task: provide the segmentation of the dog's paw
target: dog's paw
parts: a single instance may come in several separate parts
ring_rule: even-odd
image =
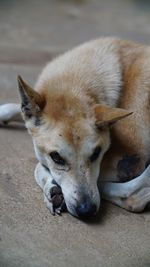
[[[66,206],[62,192],[61,188],[56,185],[55,185],[49,189],[49,193],[47,197],[47,200],[45,198],[47,205],[47,206],[50,211],[52,215],[53,215],[57,214],[62,215],[60,214],[66,210]],[[48,202],[46,201],[48,200]]]

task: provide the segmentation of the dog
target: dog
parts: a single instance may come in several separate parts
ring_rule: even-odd
[[[33,90],[19,75],[18,78],[19,90],[21,98],[21,109],[19,104],[5,104],[0,106],[0,121],[5,122],[20,120],[21,112],[28,131],[32,138],[36,156],[39,162],[35,170],[35,179],[43,191],[45,203],[52,214],[61,213],[66,205],[67,209],[73,216],[85,219],[95,215],[100,207],[101,197],[127,210],[134,212],[142,212],[150,200],[150,169],[149,165],[150,153],[150,47],[124,40],[109,37],[90,41],[71,50],[53,60],[44,68]]]

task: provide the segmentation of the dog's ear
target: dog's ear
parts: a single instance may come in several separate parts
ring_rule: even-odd
[[[18,75],[18,85],[21,98],[21,109],[25,120],[30,119],[32,116],[37,117],[40,113],[44,107],[45,105],[45,100],[40,94],[35,91],[25,82],[23,80],[20,75],[19,77]]]
[[[115,123],[119,120],[124,118],[132,114],[133,112],[125,110],[125,109],[116,108],[108,107],[109,106],[96,105],[95,108],[96,126],[99,128],[103,128],[109,126],[110,126]]]

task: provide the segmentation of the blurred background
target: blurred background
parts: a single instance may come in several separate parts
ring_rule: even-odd
[[[6,95],[6,91],[12,87],[16,89],[16,75],[20,73],[24,74],[26,78],[34,82],[39,72],[44,64],[56,55],[92,38],[96,38],[100,36],[115,36],[130,39],[148,44],[150,43],[150,0],[140,0],[55,0],[0,0],[0,80],[0,89],[5,87],[5,93],[2,89],[0,92],[0,103],[9,99],[15,100],[16,96],[15,92]],[[8,76],[11,77],[11,85],[8,80]]]
[[[1,36],[0,41],[1,46],[16,48],[36,49],[45,50],[60,50],[69,48],[92,38],[95,38],[99,36],[114,35],[139,41],[143,41],[148,44],[150,40],[150,1],[140,0],[69,0],[19,0],[0,0],[0,32]]]
[[[0,80],[0,89],[5,88],[5,91],[0,90],[0,102],[7,101],[9,97],[11,101],[16,98],[16,92],[11,92],[6,95],[7,89],[9,92],[11,87],[16,89],[16,75],[19,73],[24,74],[31,82],[35,82],[38,74],[46,62],[56,55],[92,38],[96,38],[100,36],[115,36],[130,39],[148,44],[150,43],[150,0],[140,0],[55,0],[0,0]],[[8,81],[8,75],[11,82]]]

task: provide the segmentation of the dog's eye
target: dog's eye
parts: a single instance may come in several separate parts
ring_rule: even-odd
[[[61,165],[65,165],[66,162],[65,161],[59,154],[58,152],[54,151],[50,153],[50,156],[55,163]]]
[[[97,147],[96,147],[93,153],[90,157],[90,161],[93,162],[98,158],[101,151],[101,147],[99,146]]]

